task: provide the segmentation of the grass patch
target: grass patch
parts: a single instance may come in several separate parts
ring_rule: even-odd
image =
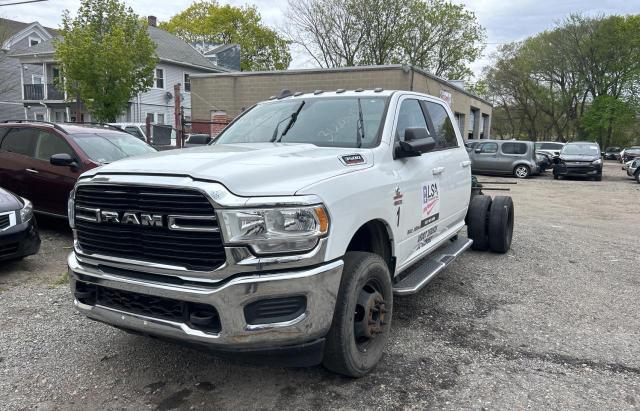
[[[68,271],[63,272],[60,277],[53,282],[52,286],[55,287],[61,286],[64,285],[69,284],[69,276]]]

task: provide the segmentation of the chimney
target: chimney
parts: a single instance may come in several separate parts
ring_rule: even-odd
[[[157,25],[157,20],[156,16],[150,16],[152,15],[148,16],[148,25],[151,27],[156,27]]]

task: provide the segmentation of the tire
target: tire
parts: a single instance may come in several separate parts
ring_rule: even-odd
[[[483,251],[489,249],[488,224],[489,212],[492,202],[491,197],[484,195],[477,195],[472,198],[466,218],[467,228],[467,234],[468,238],[473,240],[472,250]]]
[[[331,328],[327,336],[323,364],[328,370],[350,377],[362,377],[372,370],[381,358],[390,332],[392,315],[393,293],[389,268],[383,259],[375,254],[364,252],[347,252],[344,258],[344,267]],[[371,324],[370,319],[374,319],[375,326]],[[383,297],[381,303],[379,297]]]
[[[602,174],[598,174],[597,176],[596,174],[595,181],[601,181],[602,179]]]
[[[529,177],[530,175],[530,170],[528,166],[524,165],[519,165],[515,167],[513,171],[513,175],[517,178],[524,179]]]
[[[506,253],[510,248],[512,240],[514,221],[514,209],[511,197],[505,196],[496,196],[493,200],[490,207],[488,228],[489,234],[489,244],[491,251],[498,253]]]
[[[637,183],[640,183],[640,169],[636,171],[635,175],[635,179]]]

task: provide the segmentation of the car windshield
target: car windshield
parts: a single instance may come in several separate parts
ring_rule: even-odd
[[[574,155],[595,156],[599,156],[599,149],[597,145],[593,144],[569,144],[564,146],[562,150],[561,154],[566,155]]]
[[[105,164],[127,157],[145,154],[155,152],[155,149],[139,139],[125,132],[119,133],[101,133],[85,133],[73,134],[72,137],[89,158],[96,162]]]
[[[319,98],[297,99],[259,104],[246,113],[226,129],[214,143],[218,144],[251,143],[266,142],[307,143],[325,147],[373,147],[377,145],[387,100],[381,97],[340,97],[336,98]]]

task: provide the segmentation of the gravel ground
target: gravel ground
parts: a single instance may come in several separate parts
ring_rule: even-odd
[[[515,409],[529,408],[594,409],[638,409],[640,405],[640,315],[638,309],[640,256],[637,251],[637,229],[640,225],[639,185],[624,175],[618,163],[607,163],[603,182],[571,180],[553,181],[549,175],[520,182],[511,191],[517,209],[513,248],[507,255],[467,252],[417,296],[396,299],[392,336],[382,363],[367,377],[355,380],[335,376],[320,367],[300,369],[248,366],[220,359],[206,353],[133,335],[85,319],[73,310],[67,285],[58,285],[72,238],[64,223],[41,219],[43,245],[40,254],[20,262],[0,265],[0,409],[167,409],[256,408],[300,409],[317,408],[360,408]],[[483,177],[480,181],[497,181],[501,178]]]

